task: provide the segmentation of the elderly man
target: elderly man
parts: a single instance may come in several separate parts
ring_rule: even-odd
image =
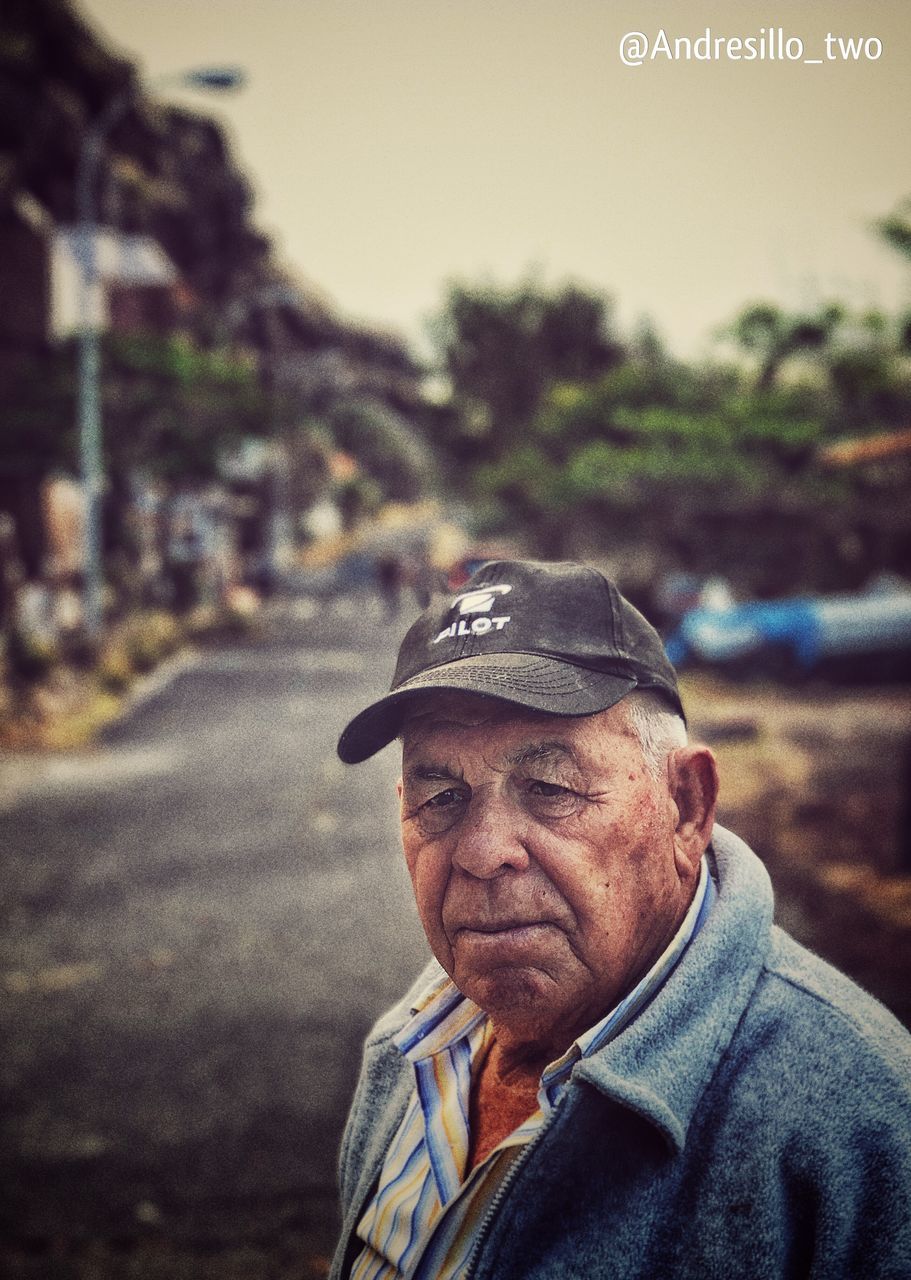
[[[493,561],[480,569],[459,596],[433,602],[404,638],[391,692],[356,717],[341,736],[339,754],[353,764],[400,736],[404,753],[399,791],[403,845],[419,913],[436,962],[371,1032],[341,1155],[344,1228],[332,1275],[348,1279],[542,1278],[887,1277],[911,1276],[911,1056],[908,1036],[883,1008],[772,925],[772,891],[761,863],[738,838],[713,824],[718,777],[710,750],[688,745],[676,679],[656,632],[601,573],[581,565]]]

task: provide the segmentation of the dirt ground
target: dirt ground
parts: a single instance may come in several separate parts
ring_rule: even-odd
[[[802,942],[846,972],[911,1025],[911,691],[907,688],[844,689],[819,683],[804,688],[726,683],[704,677],[689,677],[685,691],[693,734],[711,744],[718,758],[721,781],[720,821],[746,839],[765,861],[775,886],[778,921]]]

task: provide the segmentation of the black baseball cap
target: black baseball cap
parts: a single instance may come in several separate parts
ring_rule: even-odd
[[[436,596],[404,637],[389,693],[363,710],[345,727],[338,744],[339,758],[352,765],[368,758],[398,736],[409,703],[419,694],[443,690],[478,694],[547,714],[582,717],[608,709],[635,689],[658,692],[679,715],[684,716],[675,673],[656,630],[599,569],[578,563],[496,560],[483,564],[457,594]]]

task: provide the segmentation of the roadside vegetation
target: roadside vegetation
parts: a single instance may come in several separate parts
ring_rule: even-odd
[[[630,338],[617,332],[608,299],[578,284],[546,287],[532,276],[514,285],[453,283],[433,331],[449,394],[427,426],[451,485],[473,506],[485,534],[524,531],[534,549],[544,556],[610,555],[626,570],[634,593],[666,571],[723,576],[745,595],[854,588],[878,572],[904,570],[911,559],[911,509],[907,501],[911,451],[883,448],[874,463],[857,467],[838,466],[829,448],[837,442],[899,437],[911,427],[911,315],[854,309],[835,299],[796,314],[770,302],[750,302],[719,333],[716,359],[691,363],[672,356],[649,325]],[[911,224],[907,207],[882,221],[877,231],[908,258]]]
[[[104,726],[117,717],[139,683],[163,663],[204,643],[248,635],[260,624],[256,614],[242,595],[220,609],[203,606],[182,617],[163,609],[135,609],[111,625],[97,650],[72,642],[66,645],[14,631],[0,664],[0,750],[29,751],[39,749],[62,750],[88,745]]]

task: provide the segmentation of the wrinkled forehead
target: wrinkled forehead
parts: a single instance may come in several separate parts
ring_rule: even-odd
[[[469,731],[480,728],[496,737],[509,737],[513,731],[539,731],[549,737],[574,738],[612,733],[629,733],[628,710],[620,703],[606,711],[587,716],[570,717],[544,713],[485,696],[443,690],[424,693],[414,699],[403,721],[401,737],[406,753],[428,739],[445,740],[450,733],[454,741]]]

